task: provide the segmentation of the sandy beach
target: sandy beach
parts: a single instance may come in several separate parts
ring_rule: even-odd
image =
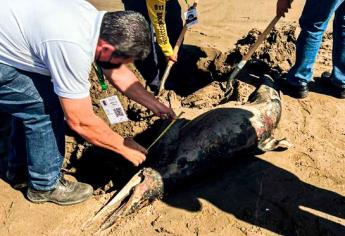
[[[282,94],[283,113],[275,136],[285,138],[294,146],[284,152],[268,152],[263,154],[253,155],[226,167],[222,167],[219,171],[167,195],[163,200],[157,201],[118,223],[111,229],[98,235],[195,235],[234,236],[285,235],[345,235],[345,100],[338,99],[329,95],[329,91],[316,83],[322,72],[331,70],[331,55],[332,45],[331,28],[329,28],[321,48],[314,70],[315,81],[312,85],[310,95],[301,101]],[[94,228],[82,230],[82,226],[115,192],[98,193],[90,200],[74,206],[63,207],[48,203],[36,205],[26,200],[23,193],[14,189],[0,178],[0,235],[96,235]],[[276,1],[256,0],[244,0],[240,1],[200,0],[198,7],[199,24],[187,31],[184,43],[210,53],[205,60],[216,60],[212,53],[219,55],[230,55],[236,47],[236,42],[246,36],[253,28],[262,31],[275,16]],[[270,56],[269,65],[276,67],[285,72],[294,60],[293,54],[289,50],[292,43],[284,37],[286,31],[293,36],[299,35],[298,22],[305,1],[295,0],[289,13],[277,23],[276,32],[284,42],[274,42],[258,49],[257,58],[262,59],[264,53]],[[195,102],[197,96],[211,103],[219,98],[207,96],[220,89],[213,84],[207,87],[196,95],[187,97],[179,96],[174,108],[177,114],[189,104],[193,104],[196,113],[198,108],[195,104],[209,105]],[[123,9],[121,0],[92,0],[91,3],[101,10],[113,11]],[[68,136],[67,154],[82,152],[88,146]],[[124,134],[139,133],[149,125],[133,122],[120,128]],[[97,179],[98,175],[102,175],[103,170],[96,170],[88,177]],[[297,27],[292,33],[286,29],[290,26]],[[186,2],[181,0],[181,9],[186,9]],[[247,50],[245,45],[239,49]]]

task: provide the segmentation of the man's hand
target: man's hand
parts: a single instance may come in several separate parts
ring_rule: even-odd
[[[125,139],[114,131],[101,119],[94,114],[92,107],[91,98],[89,97],[78,99],[71,99],[60,97],[60,101],[65,114],[66,121],[70,127],[89,142],[93,144],[110,150],[120,154],[136,166],[140,165],[146,158],[147,150],[138,144],[133,140],[129,138]]]
[[[173,55],[169,56],[167,56],[166,59],[167,62],[171,61],[176,62],[177,62],[177,56]]]
[[[131,138],[125,138],[124,141],[124,147],[126,147],[122,150],[121,155],[131,162],[136,166],[138,166],[143,163],[146,159],[146,154],[148,153],[146,149],[137,143]]]
[[[287,13],[291,7],[292,0],[278,0],[277,3],[277,7],[276,12],[277,16],[280,16],[285,17],[285,13]]]
[[[158,102],[159,103],[156,103],[155,107],[151,109],[153,113],[157,116],[158,116],[163,119],[176,119],[176,115],[172,109],[166,106],[162,103]]]

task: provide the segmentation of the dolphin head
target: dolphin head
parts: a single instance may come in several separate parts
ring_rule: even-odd
[[[148,205],[157,199],[161,199],[163,195],[164,186],[162,178],[159,172],[151,168],[144,168],[137,173],[119,193],[114,197],[119,196],[116,201],[110,204],[119,206],[114,210],[112,212],[101,225],[101,230],[105,230],[111,226],[119,219],[127,216],[136,212],[142,208]]]

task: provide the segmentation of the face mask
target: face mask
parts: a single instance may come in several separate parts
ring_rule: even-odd
[[[121,63],[117,64],[112,63],[108,62],[100,61],[96,61],[97,65],[104,69],[115,69],[119,68],[122,64]]]

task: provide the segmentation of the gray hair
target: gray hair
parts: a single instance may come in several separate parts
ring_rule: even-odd
[[[142,60],[147,57],[151,50],[151,38],[148,24],[144,17],[140,14],[133,11],[119,11],[115,12],[107,12],[104,16],[102,22],[100,33],[100,38],[106,41],[115,47],[116,47],[116,50],[113,55],[126,58],[132,58],[135,60]]]

